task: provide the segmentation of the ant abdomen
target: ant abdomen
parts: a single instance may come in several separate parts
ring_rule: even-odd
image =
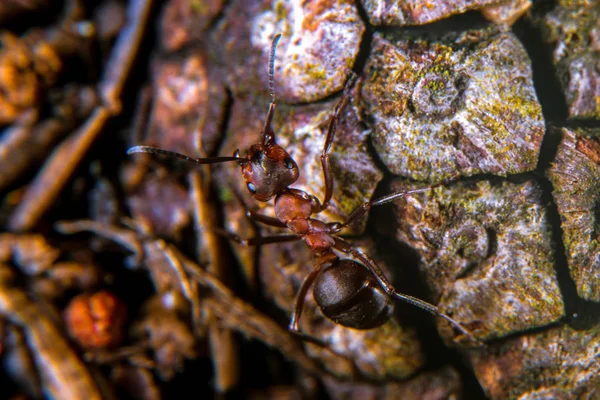
[[[344,326],[357,329],[371,329],[379,326],[388,321],[393,311],[393,303],[389,296],[381,287],[370,272],[361,264],[349,259],[338,259],[321,271],[317,277],[313,289],[314,299],[324,315],[333,321]]]

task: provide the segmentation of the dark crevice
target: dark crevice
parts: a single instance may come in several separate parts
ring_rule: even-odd
[[[440,20],[421,25],[403,26],[377,26],[373,28],[377,32],[387,33],[404,32],[408,33],[412,36],[434,36],[445,35],[454,32],[462,32],[470,30],[480,29],[488,27],[493,25],[489,21],[485,19],[479,11],[474,10],[459,14],[454,15]]]
[[[594,207],[593,212],[593,216],[594,226],[592,236],[594,239],[595,237],[597,241],[600,241],[600,201],[597,200]]]
[[[362,5],[361,0],[356,0],[355,2],[358,13],[360,17],[364,23],[366,28],[361,41],[358,54],[355,61],[353,70],[360,76],[361,76],[371,51],[371,47],[373,36],[373,27],[368,21],[368,16]]]
[[[473,261],[468,261],[466,265],[455,277],[456,281],[463,279],[472,277],[477,270],[477,268],[480,264],[479,262]],[[464,248],[460,248],[459,250],[459,257],[465,257],[460,253],[464,253]]]
[[[228,133],[231,116],[233,110],[234,98],[233,94],[229,88],[223,88],[226,92],[226,98],[223,110],[222,120],[219,129],[220,133],[218,142],[215,144],[216,154],[220,154],[221,147],[225,141]],[[213,154],[209,154],[209,156],[213,156]]]
[[[540,176],[545,176],[546,171],[550,168],[555,159],[562,137],[561,130],[557,128],[551,127],[546,130],[541,146],[538,161],[537,171]],[[551,185],[548,185],[549,190],[552,190]]]
[[[589,129],[600,128],[600,119],[573,118],[563,122],[563,126],[570,128],[584,128]]]
[[[486,228],[486,232],[488,237],[488,252],[485,257],[486,258],[492,257],[493,256],[497,254],[498,242],[497,236],[497,232],[493,229],[489,228]]]
[[[563,125],[568,116],[568,110],[565,95],[564,97],[562,86],[558,78],[556,69],[552,57],[553,50],[550,45],[544,42],[541,33],[531,20],[521,18],[513,27],[513,31],[525,48],[531,61],[534,85],[537,96],[542,108],[542,113],[547,124]]]
[[[376,238],[378,257],[383,260],[386,265],[393,267],[393,284],[400,293],[405,293],[427,301],[431,300],[431,293],[423,279],[419,270],[420,257],[417,252],[405,244],[398,242],[394,235],[398,222],[390,217],[389,204],[372,210],[367,223],[367,232],[373,233]],[[484,391],[477,380],[469,363],[464,354],[458,349],[449,347],[440,337],[435,326],[436,319],[426,312],[401,301],[395,301],[397,318],[403,325],[415,327],[427,358],[426,371],[434,371],[446,365],[451,365],[458,371],[461,377],[464,391],[470,399],[485,399]],[[389,172],[376,189],[373,198],[378,198],[390,192],[391,181],[394,177]],[[381,170],[386,171],[383,165]]]
[[[224,0],[223,5],[221,9],[210,22],[207,28],[206,29],[207,32],[210,32],[218,26],[225,17],[226,13],[228,9],[231,4],[231,0]]]
[[[547,212],[548,224],[551,228],[552,241],[554,246],[554,263],[558,285],[560,291],[565,305],[565,320],[572,328],[584,330],[592,327],[600,322],[600,303],[587,301],[579,297],[577,293],[576,285],[570,274],[566,253],[566,249],[563,242],[563,235],[560,216],[558,209],[552,198],[551,190],[547,190],[543,193],[542,202],[547,205]],[[545,186],[551,187],[550,181],[546,181]]]

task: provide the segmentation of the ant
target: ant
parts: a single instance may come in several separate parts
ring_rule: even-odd
[[[354,210],[344,222],[327,223],[310,217],[327,209],[332,198],[334,181],[328,155],[335,135],[337,122],[341,111],[349,101],[350,90],[357,78],[353,73],[346,85],[341,98],[335,106],[328,126],[321,157],[321,161],[325,183],[325,192],[322,202],[315,196],[290,187],[299,177],[298,166],[285,149],[276,144],[271,124],[276,105],[274,85],[274,60],[277,44],[282,35],[278,34],[272,39],[268,68],[268,83],[271,100],[259,142],[251,146],[243,158],[237,149],[231,157],[218,157],[196,158],[150,146],[133,146],[127,153],[147,153],[171,156],[199,164],[211,164],[235,161],[239,164],[247,189],[257,201],[267,202],[274,198],[275,217],[248,211],[247,216],[257,222],[270,226],[289,229],[294,233],[250,238],[245,240],[230,232],[221,232],[228,238],[247,246],[303,240],[316,257],[314,268],[305,278],[296,296],[289,327],[290,331],[306,340],[322,345],[319,341],[300,332],[299,323],[306,295],[312,285],[314,299],[324,315],[337,324],[356,329],[371,329],[381,325],[391,318],[394,305],[392,299],[402,300],[446,320],[464,335],[477,344],[482,344],[467,329],[433,305],[417,298],[398,292],[371,258],[337,235],[343,229],[364,217],[370,208],[385,204],[410,194],[425,192],[442,185],[442,183],[418,189],[395,192],[366,203]],[[335,251],[348,255],[355,259],[340,259]]]

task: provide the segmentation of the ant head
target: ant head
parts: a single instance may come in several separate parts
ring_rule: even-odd
[[[288,153],[280,146],[271,141],[265,144],[261,143],[253,145],[249,150],[244,161],[240,162],[243,177],[246,182],[246,186],[254,198],[259,201],[265,202],[269,200],[278,193],[284,190],[298,179],[299,175],[298,167],[296,163]]]
[[[268,71],[271,100],[259,143],[252,146],[248,151],[245,159],[239,162],[246,185],[253,197],[258,201],[266,202],[295,182],[300,177],[297,164],[283,148],[275,143],[274,133],[271,127],[271,123],[275,109],[274,74],[274,62],[276,46],[282,35],[278,34],[273,39],[271,46]],[[234,157],[239,156],[236,150]]]

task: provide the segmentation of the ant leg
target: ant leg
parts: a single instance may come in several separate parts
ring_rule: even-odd
[[[404,294],[397,292],[395,288],[388,280],[375,261],[359,250],[353,247],[347,242],[339,237],[335,237],[335,243],[334,248],[344,253],[349,254],[362,262],[376,278],[381,286],[390,296],[413,305],[447,321],[464,335],[479,346],[485,345],[472,335],[470,331],[446,314],[442,312],[434,305],[409,295]]]
[[[287,226],[277,218],[275,217],[264,215],[252,210],[251,205],[247,201],[243,195],[237,190],[231,182],[227,185],[229,186],[238,202],[242,205],[245,211],[247,217],[252,221],[261,223],[265,225],[274,227],[283,228],[287,228]]]
[[[405,197],[407,195],[425,192],[444,185],[448,182],[446,181],[418,189],[404,190],[392,193],[375,200],[367,202],[355,209],[343,223],[337,226],[335,232],[339,232],[343,228],[348,226],[363,218],[371,208],[383,205],[391,202],[399,198]]]
[[[245,239],[234,233],[220,228],[215,228],[214,232],[228,239],[244,246],[256,246],[264,244],[277,243],[290,242],[300,240],[301,238],[300,236],[293,234],[279,234],[267,236],[258,236],[251,238]]]
[[[331,148],[335,134],[337,124],[339,115],[344,106],[348,103],[350,96],[350,89],[353,87],[356,80],[356,75],[352,73],[345,87],[341,98],[338,102],[335,107],[329,123],[323,149],[321,156],[321,161],[325,185],[325,194],[319,212],[325,210],[328,206],[331,200],[333,193],[334,182],[330,164],[329,161],[329,152]]]
[[[254,212],[255,211],[248,210],[246,214],[248,218],[252,220],[266,225],[275,227],[286,228],[287,226],[277,218]]]
[[[229,231],[219,227],[215,227],[213,231],[218,234],[241,245],[248,246],[254,246],[263,244],[288,242],[301,239],[298,235],[290,234],[277,234],[269,236],[258,236],[248,239],[244,239],[235,233]],[[281,228],[286,228],[286,225],[284,224],[278,219],[274,217],[258,213],[251,210],[241,194],[234,190],[235,196],[244,208],[246,212],[246,217],[253,221],[261,223],[265,225]]]
[[[332,352],[335,355],[340,356],[340,355],[336,353],[328,347],[327,343],[319,339],[299,331],[295,331],[289,330],[290,333],[298,338],[303,341],[311,343],[328,350]]]
[[[288,329],[291,333],[297,336],[303,340],[317,345],[326,348],[328,347],[323,341],[303,333],[299,329],[299,323],[304,306],[304,300],[308,291],[315,280],[321,269],[323,263],[318,263],[312,271],[305,278],[295,298],[294,307]]]

